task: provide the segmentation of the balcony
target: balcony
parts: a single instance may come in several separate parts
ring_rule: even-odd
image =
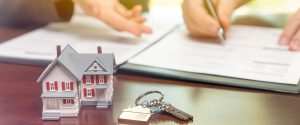
[[[107,85],[105,84],[96,84],[95,88],[98,89],[106,89],[107,87]]]

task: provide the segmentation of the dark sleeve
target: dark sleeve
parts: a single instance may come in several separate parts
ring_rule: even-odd
[[[130,9],[137,5],[141,5],[143,8],[144,13],[145,11],[149,11],[149,9],[148,5],[150,0],[119,0],[121,4],[122,3],[126,8]]]
[[[64,21],[68,21],[72,17],[73,11],[74,6],[71,0],[0,0],[0,24],[21,24],[32,23],[45,24],[51,22]]]

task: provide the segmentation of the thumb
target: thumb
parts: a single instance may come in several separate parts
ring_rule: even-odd
[[[220,0],[217,8],[217,11],[221,24],[225,30],[226,31],[227,31],[231,22],[231,20],[232,14],[234,10],[236,7],[236,2],[235,4],[234,0]]]

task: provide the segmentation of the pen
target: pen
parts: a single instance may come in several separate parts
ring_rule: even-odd
[[[214,6],[213,5],[212,1],[210,0],[204,0],[207,6],[208,10],[215,20],[216,20],[219,25],[218,32],[218,36],[221,41],[222,45],[224,43],[225,39],[225,34],[224,29],[221,24],[220,20],[216,12],[216,10]]]

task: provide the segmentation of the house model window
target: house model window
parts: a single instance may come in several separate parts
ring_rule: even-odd
[[[86,76],[86,83],[89,84],[91,83],[91,76]]]
[[[70,91],[70,84],[71,83],[67,82],[65,84],[65,90]]]
[[[99,65],[95,62],[93,65],[93,70],[97,70],[95,71],[99,70]]]
[[[72,99],[63,99],[63,104],[74,104],[74,100]]]
[[[91,89],[87,89],[87,97],[92,97],[92,90]]]
[[[66,104],[71,104],[71,99],[66,99]]]
[[[100,83],[105,83],[104,80],[104,76],[99,76],[99,79]]]
[[[50,82],[50,91],[56,91],[55,86],[56,85],[52,82],[51,84]]]

